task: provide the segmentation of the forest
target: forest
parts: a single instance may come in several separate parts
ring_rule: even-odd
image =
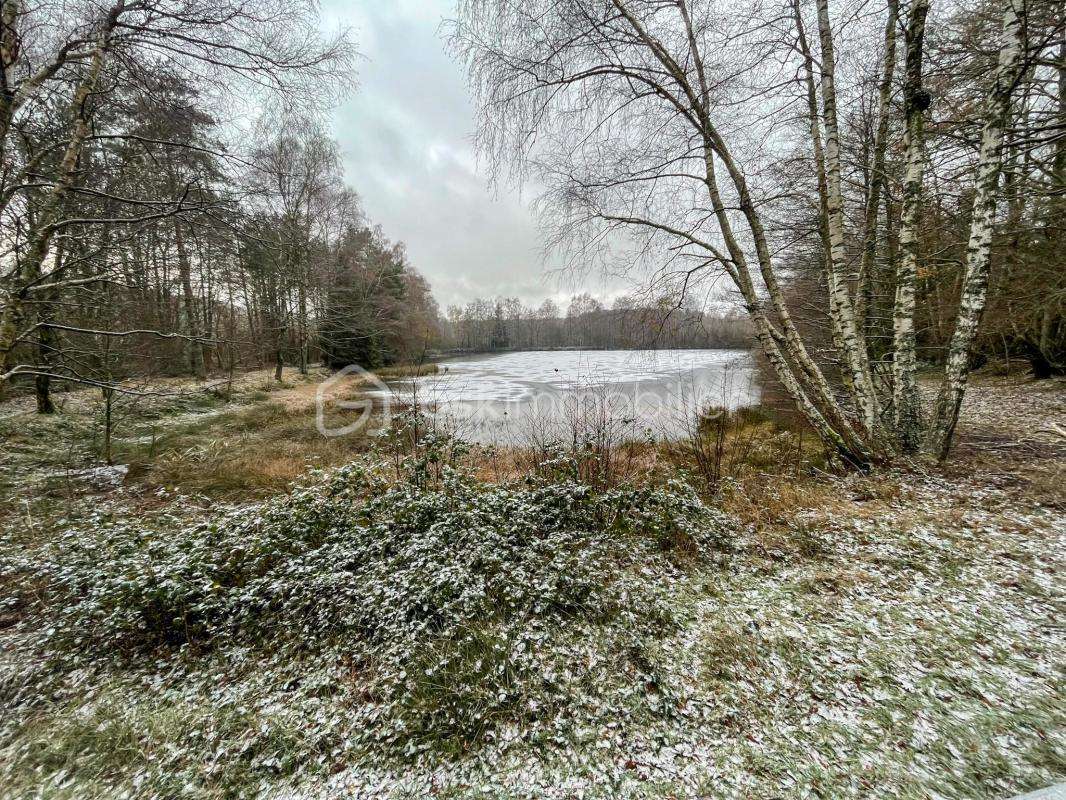
[[[927,33],[930,3],[890,4],[882,15],[856,21],[842,42],[825,0],[806,10],[798,1],[782,12],[759,7],[719,14],[714,8],[617,3],[599,13],[546,0],[542,8],[470,3],[467,19],[451,28],[451,43],[466,64],[482,114],[479,141],[493,164],[546,185],[540,202],[546,229],[579,270],[590,255],[585,243],[625,235],[624,243],[592,252],[606,270],[643,263],[650,282],[686,293],[701,283],[727,281],[748,311],[759,346],[778,384],[825,441],[856,463],[919,450],[948,454],[971,367],[982,350],[1028,360],[1037,376],[1061,372],[1063,268],[1055,244],[1060,233],[1066,144],[1061,135],[1066,79],[1062,69],[1062,13],[1057,3],[943,8]],[[917,369],[924,360],[944,365],[936,404],[925,413],[917,386]]]
[[[0,800],[452,798],[456,799],[1053,798],[1066,791],[1066,693],[1062,680],[1066,547],[1066,10],[1058,0],[581,0],[0,0]]]
[[[2,384],[34,387],[41,412],[53,410],[52,386],[109,386],[153,376],[183,374],[202,379],[209,373],[273,364],[279,376],[286,363],[305,373],[334,335],[358,342],[370,364],[395,360],[435,333],[436,309],[428,287],[397,245],[364,217],[356,193],[344,181],[337,145],[314,119],[297,114],[348,86],[352,48],[346,39],[317,40],[309,9],[194,3],[191,8],[118,3],[104,19],[52,18],[48,9],[23,10],[17,3],[5,5],[5,59],[3,205],[4,280]],[[278,108],[238,121],[227,115],[227,105],[257,97]],[[31,35],[20,28],[39,16]],[[175,52],[177,29],[187,44]]]
[[[592,26],[566,51],[541,61],[521,10],[470,7],[467,26],[452,29],[451,47],[467,64],[485,115],[485,152],[512,153],[547,182],[541,209],[546,230],[576,271],[648,269],[639,291],[604,308],[590,294],[575,295],[563,313],[550,298],[534,310],[514,298],[473,301],[440,314],[429,287],[405,252],[367,219],[342,169],[338,147],[314,116],[354,87],[352,42],[318,35],[310,10],[234,6],[230,17],[207,3],[172,14],[120,3],[101,19],[63,20],[16,5],[7,6],[3,143],[4,290],[0,388],[36,391],[39,410],[50,411],[52,385],[105,387],[158,374],[194,376],[273,364],[279,380],[286,362],[305,374],[311,361],[375,367],[423,358],[428,351],[555,347],[739,346],[754,335],[783,391],[799,404],[823,437],[861,461],[898,448],[947,450],[970,366],[990,358],[1025,361],[1038,378],[1062,374],[1066,350],[1061,225],[1066,147],[1061,132],[1066,87],[1058,8],[1036,4],[1016,20],[1002,20],[992,6],[945,8],[927,37],[924,4],[855,22],[844,41],[834,43],[828,11],[808,20],[797,5],[779,19],[749,12],[753,28],[775,33],[755,47],[740,35],[716,30],[739,76],[715,89],[691,42],[644,30],[633,60],[592,68],[585,50],[610,44],[613,30]],[[634,132],[668,114],[671,136],[629,141],[605,123],[580,148],[564,144],[581,127],[569,102],[591,91],[603,102],[584,111],[586,122],[626,119]],[[769,81],[758,61],[791,37],[794,50],[777,71],[796,70],[793,82],[775,86],[748,118],[744,86]],[[913,375],[920,364],[949,365],[934,420],[920,420]],[[742,165],[758,151],[738,131],[761,117],[765,169],[749,177]],[[511,150],[534,125],[559,138],[554,153]],[[707,283],[747,309],[705,314],[699,298]],[[593,74],[551,80],[536,70],[575,69],[583,63]],[[534,120],[523,115],[545,90],[559,94]],[[191,26],[190,45],[176,54],[170,40],[176,26]],[[725,171],[724,178],[690,169],[704,159],[696,145]],[[703,188],[712,205],[666,201]],[[235,118],[231,106],[241,103],[270,110]],[[636,76],[631,104],[614,80]],[[716,245],[700,231],[713,222],[724,239]],[[843,405],[831,393],[837,380],[852,394]],[[852,402],[863,410],[859,430],[847,419]],[[29,35],[19,28],[32,14],[44,21]],[[605,240],[597,252],[576,245],[591,236]],[[538,69],[514,71],[511,52]],[[709,112],[735,116],[723,127]],[[689,59],[693,75],[675,73]]]
[[[429,286],[398,244],[367,219],[342,170],[340,151],[318,120],[300,112],[350,88],[352,47],[345,39],[315,41],[309,11],[232,6],[232,19],[220,27],[218,6],[205,6],[157,16],[152,7],[116,5],[113,30],[91,31],[49,19],[46,35],[24,36],[17,28],[29,12],[10,5],[9,93],[5,102],[3,204],[5,266],[0,388],[35,392],[41,413],[54,411],[54,388],[111,387],[164,375],[196,377],[273,365],[279,381],[287,364],[306,376],[310,362],[373,368],[423,358],[429,350],[572,346],[615,347],[647,346],[660,330],[673,346],[707,346],[723,334],[694,331],[703,322],[684,312],[665,329],[671,307],[628,325],[607,320],[566,325],[550,301],[536,314],[508,299],[506,332],[483,334],[496,309],[483,310],[483,300],[442,320]],[[239,122],[227,117],[226,104],[237,102],[247,92],[271,109]],[[193,25],[196,46],[174,55],[169,41],[177,24]],[[245,48],[265,32],[282,40],[285,58]],[[567,320],[600,311],[590,295],[570,307]],[[745,344],[742,326],[727,336],[729,347]],[[221,94],[216,83],[231,75],[231,95]],[[86,74],[82,49],[95,45]]]
[[[750,326],[744,316],[735,310],[703,311],[678,305],[667,296],[651,303],[636,297],[618,297],[608,307],[587,292],[571,296],[564,312],[555,300],[547,299],[534,308],[513,297],[494,300],[476,299],[463,306],[450,306],[442,322],[442,343],[458,350],[484,352],[505,349],[529,350],[564,348],[630,349],[683,348],[748,348],[751,340]]]

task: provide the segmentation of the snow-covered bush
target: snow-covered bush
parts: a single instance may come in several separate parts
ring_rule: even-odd
[[[676,626],[667,589],[682,576],[681,560],[704,556],[727,545],[732,524],[682,485],[601,491],[576,483],[484,484],[449,469],[435,486],[385,482],[372,467],[351,465],[269,504],[238,507],[190,530],[160,532],[105,520],[94,532],[71,531],[30,566],[36,591],[47,597],[48,647],[58,660],[164,659],[168,652],[202,653],[236,645],[275,655],[337,652],[359,677],[365,728],[404,748],[439,741],[467,743],[508,722],[599,710],[607,686],[656,712],[669,710],[657,686],[654,643]]]

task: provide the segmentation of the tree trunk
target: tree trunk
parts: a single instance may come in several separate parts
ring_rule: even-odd
[[[765,314],[753,284],[746,256],[736,239],[718,188],[712,143],[705,144],[705,179],[710,199],[735,269],[730,273],[741,292],[764,352],[787,393],[824,442],[853,464],[869,464],[874,457],[871,448],[852,427],[818,366],[810,356],[792,319],[772,265],[772,260],[760,218],[748,191],[744,176],[723,149],[722,157],[740,197],[741,208],[756,243],[758,265],[773,311],[781,323],[782,331],[776,331]]]
[[[843,351],[841,355],[853,386],[854,400],[868,434],[873,436],[880,426],[880,409],[870,372],[865,342],[861,340],[848,287],[845,249],[841,162],[835,86],[835,56],[829,17],[828,0],[817,0],[821,52],[821,73],[825,142],[827,202],[826,212],[830,243],[830,262],[827,269],[830,297],[830,311],[837,317]]]
[[[1023,348],[1029,361],[1033,377],[1039,380],[1050,379],[1055,373],[1055,368],[1048,356],[1048,341],[1050,337],[1050,313],[1045,310],[1042,321],[1040,341],[1036,343],[1027,340],[1023,342]]]
[[[792,319],[773,265],[773,259],[762,221],[742,170],[733,158],[711,119],[708,106],[708,81],[685,4],[682,0],[679,4],[687,30],[692,59],[700,79],[699,94],[689,87],[687,94],[695,100],[693,110],[697,116],[704,145],[704,182],[732,264],[727,271],[743,296],[762,348],[786,391],[826,444],[853,464],[868,464],[874,458],[874,448],[852,425],[820,369],[809,353]],[[780,323],[781,331],[777,330],[764,312],[754,287],[747,256],[737,240],[718,187],[715,166],[716,157],[721,160],[737,193],[740,209],[754,242],[758,269],[764,283],[770,307]],[[613,3],[642,39],[648,42],[665,68],[681,83],[687,84],[687,78],[677,64],[659,48],[658,44],[620,0]]]
[[[308,332],[308,308],[307,301],[306,286],[301,282],[299,289],[299,312],[300,316],[299,327],[299,334],[300,338],[299,347],[299,373],[305,377],[308,373],[308,341],[309,337]]]
[[[47,326],[39,328],[36,346],[37,351],[36,364],[40,372],[35,375],[35,388],[36,406],[38,414],[53,414],[56,410],[51,397],[51,378],[50,374],[57,349],[57,344],[55,332],[53,328]],[[47,316],[40,321],[47,322]]]
[[[43,414],[47,415],[54,414],[56,410],[50,394],[50,376],[47,374],[37,374],[35,377],[35,387],[36,409],[38,414]]]
[[[840,321],[839,308],[835,303],[833,289],[833,248],[829,227],[829,195],[818,105],[817,90],[814,79],[814,60],[807,41],[799,0],[793,0],[793,14],[797,32],[797,42],[804,61],[804,71],[812,152],[817,182],[819,206],[818,227],[823,253],[823,268],[822,279],[826,282],[832,307],[829,314],[833,347],[838,354],[844,353],[844,340]],[[854,392],[854,382],[847,368],[841,370],[841,375],[849,392]]]
[[[18,58],[21,43],[17,26],[21,12],[19,0],[3,0],[0,4],[0,70],[4,71],[5,75],[11,73]],[[3,163],[9,129],[14,113],[14,92],[9,90],[5,79],[3,88],[0,92],[0,163]]]
[[[929,94],[922,87],[922,68],[925,21],[929,8],[929,0],[914,0],[909,14],[906,38],[906,78],[904,90],[905,130],[904,144],[906,161],[899,240],[901,253],[896,269],[895,303],[893,313],[893,407],[895,432],[902,452],[915,452],[921,444],[920,400],[916,380],[917,357],[914,319],[918,264],[919,226],[921,210],[921,195],[924,166],[924,113],[930,104]]]
[[[113,463],[112,444],[113,422],[113,404],[114,388],[105,386],[102,390],[105,405],[104,414],[104,429],[103,456],[106,464],[110,465]]]
[[[198,310],[191,280],[191,267],[180,220],[174,219],[175,244],[177,252],[185,315],[185,329],[189,339],[190,370],[198,380],[206,380],[206,366],[203,345],[203,333],[200,329]]]
[[[884,39],[884,54],[878,100],[877,123],[873,146],[873,155],[870,177],[866,194],[863,249],[859,272],[856,300],[856,320],[866,342],[868,357],[873,357],[871,339],[876,333],[875,327],[870,324],[869,315],[873,306],[874,280],[878,235],[878,213],[885,176],[885,165],[888,142],[892,80],[895,71],[896,49],[896,29],[898,21],[898,0],[889,0]]]
[[[889,360],[893,341],[893,323],[892,312],[895,294],[895,279],[899,254],[899,235],[900,213],[899,204],[894,201],[887,180],[882,187],[884,210],[883,216],[885,232],[883,265],[875,271],[874,293],[872,306],[875,316],[873,320],[869,320],[873,332],[870,337],[879,343],[878,353],[885,361],[884,373],[890,376],[893,365]],[[892,406],[892,398],[888,403]]]
[[[1011,99],[1024,54],[1026,21],[1021,0],[1006,0],[1003,15],[1001,46],[992,85],[986,99],[971,227],[955,329],[949,345],[946,367],[937,402],[935,422],[930,441],[930,450],[940,458],[945,458],[950,448],[970,370],[971,349],[986,301],[993,229],[995,221],[997,184],[1001,173],[1003,137],[1010,110]]]

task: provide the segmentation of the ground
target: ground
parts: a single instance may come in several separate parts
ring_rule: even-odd
[[[642,700],[662,703],[662,714],[578,725],[551,741],[505,726],[459,753],[417,749],[398,759],[340,747],[285,761],[285,753],[300,753],[307,726],[338,724],[352,709],[336,702],[255,693],[251,678],[223,693],[195,684],[170,685],[165,665],[100,680],[65,676],[62,693],[15,702],[14,679],[37,654],[23,646],[28,612],[14,603],[0,609],[4,646],[0,702],[13,702],[0,742],[0,797],[231,796],[257,794],[292,797],[798,797],[1001,798],[1066,779],[1066,701],[1061,614],[1066,537],[1066,438],[1066,386],[1061,382],[981,376],[966,399],[955,457],[946,467],[917,463],[865,476],[820,473],[748,475],[724,488],[716,502],[737,521],[731,551],[689,566],[665,588],[680,624],[655,643],[665,667]],[[314,384],[297,380],[276,390],[260,375],[252,375],[228,397],[159,402],[153,433],[131,425],[115,450],[131,466],[128,475],[88,474],[92,421],[73,405],[58,419],[41,421],[15,405],[0,413],[4,431],[4,551],[30,552],[75,520],[166,516],[176,523],[217,513],[219,507],[275,493],[311,466],[331,466],[368,450],[367,441],[322,444],[309,434]],[[236,772],[225,765],[246,751],[255,753]],[[160,777],[167,769],[181,775],[176,783]]]

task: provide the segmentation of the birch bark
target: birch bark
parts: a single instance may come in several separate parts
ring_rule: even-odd
[[[830,243],[830,257],[827,270],[830,298],[830,310],[836,319],[843,349],[842,360],[848,372],[856,406],[860,413],[866,431],[872,436],[880,426],[880,406],[871,377],[865,343],[861,340],[856,322],[854,308],[848,287],[844,238],[844,224],[840,143],[835,85],[835,55],[827,0],[818,0],[817,4],[821,50],[821,86],[825,140],[825,169],[827,193],[826,212]]]
[[[614,0],[615,5],[683,89],[697,117],[699,132],[704,142],[705,182],[715,215],[733,265],[730,273],[740,289],[756,328],[759,341],[786,391],[825,442],[839,451],[844,458],[856,464],[869,464],[875,456],[874,450],[852,426],[820,369],[811,357],[792,319],[774,269],[769,246],[758,210],[749,190],[746,179],[712,122],[707,102],[709,96],[707,75],[685,0],[677,0],[686,29],[690,53],[699,80],[699,92],[695,91],[681,67],[632,15],[621,0]],[[716,157],[721,160],[737,193],[740,208],[755,245],[756,259],[770,305],[782,326],[777,332],[763,311],[755,290],[746,254],[736,239],[719,190],[714,163]]]
[[[873,157],[865,207],[863,250],[859,272],[856,300],[856,311],[857,325],[862,332],[870,353],[871,326],[868,322],[873,304],[873,285],[878,236],[878,213],[884,181],[889,128],[891,90],[896,60],[896,30],[899,8],[898,0],[889,0],[884,39],[884,53],[878,99],[877,124],[873,146]]]
[[[914,0],[908,16],[904,103],[906,127],[904,141],[906,168],[903,186],[902,209],[899,235],[900,255],[896,270],[896,288],[893,315],[893,403],[894,429],[903,452],[916,452],[921,442],[920,400],[916,380],[915,300],[918,268],[918,227],[921,210],[921,194],[924,166],[924,115],[930,100],[922,85],[922,70],[925,23],[929,8],[929,0]]]
[[[0,158],[4,153],[8,134],[14,111],[16,91],[14,68],[19,57],[20,41],[16,27],[20,11],[19,0],[2,0],[0,7]]]
[[[1025,0],[1005,0],[999,56],[992,83],[986,97],[972,219],[956,324],[949,346],[945,373],[938,396],[935,419],[928,448],[940,458],[946,457],[949,451],[970,371],[970,352],[986,302],[992,238],[995,220],[997,186],[1001,171],[1004,134],[1010,111],[1012,94],[1021,71],[1025,46]]]
[[[844,353],[843,335],[837,306],[831,289],[833,262],[833,253],[829,227],[829,211],[828,190],[817,93],[814,77],[815,63],[809,47],[798,0],[793,0],[792,6],[797,35],[797,43],[804,62],[803,69],[808,111],[810,137],[818,188],[819,204],[818,227],[823,253],[823,278],[830,289],[829,295],[831,306],[829,315],[834,349],[839,355]],[[854,383],[848,370],[844,368],[842,375],[850,392],[854,390]]]

